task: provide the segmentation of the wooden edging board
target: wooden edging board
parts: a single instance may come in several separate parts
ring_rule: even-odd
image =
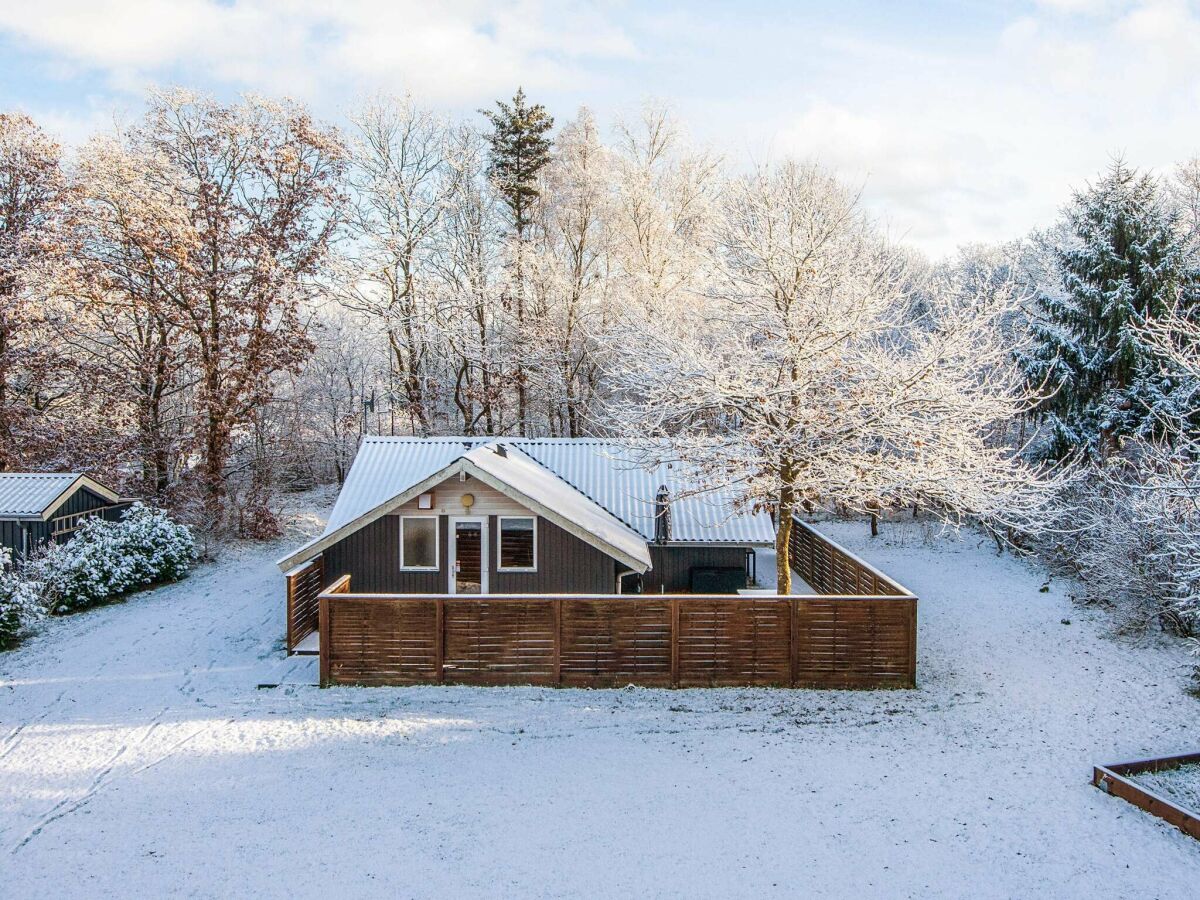
[[[1092,783],[1105,792],[1121,798],[1175,826],[1190,836],[1200,840],[1200,812],[1190,810],[1140,785],[1127,776],[1150,772],[1159,772],[1190,764],[1200,764],[1200,751],[1131,762],[1094,766]]]

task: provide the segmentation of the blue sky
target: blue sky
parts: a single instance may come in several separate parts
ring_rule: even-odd
[[[818,159],[864,187],[864,199],[895,234],[935,255],[965,242],[1004,240],[1049,223],[1070,192],[1121,152],[1134,164],[1163,171],[1200,151],[1200,8],[1183,0],[1031,0],[1024,2],[663,3],[659,2],[413,2],[409,0],[42,0],[0,0],[0,108],[22,108],[70,143],[138,113],[146,86],[178,83],[230,97],[243,90],[296,97],[336,122],[368,92],[411,90],[420,100],[447,112],[466,114],[521,85],[563,121],[587,104],[606,122],[650,99],[670,103],[698,141],[713,145],[737,165],[792,155]]]

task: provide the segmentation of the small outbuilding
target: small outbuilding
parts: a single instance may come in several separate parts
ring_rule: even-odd
[[[132,501],[121,499],[116,492],[82,473],[41,473],[9,472],[0,474],[0,544],[9,549],[14,557],[25,557],[36,547],[49,541],[63,542],[70,539],[86,519],[97,516],[116,520]]]

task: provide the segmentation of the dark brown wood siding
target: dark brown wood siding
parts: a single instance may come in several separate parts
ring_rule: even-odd
[[[399,547],[399,516],[387,515],[350,534],[324,552],[326,583],[331,583],[343,575],[350,575],[356,591],[367,593],[447,593],[447,569],[448,537],[446,516],[439,517],[438,572],[404,571],[400,570]]]
[[[331,583],[343,575],[350,575],[356,593],[448,594],[448,518],[439,516],[439,570],[435,572],[402,572],[399,563],[399,517],[389,514],[347,536],[325,551],[325,582]],[[612,558],[545,519],[538,519],[537,571],[532,573],[498,572],[496,516],[489,518],[489,592],[494,593],[615,593],[616,563]]]
[[[98,509],[106,506],[110,503],[103,497],[85,488],[81,487],[67,499],[64,504],[54,511],[53,517],[57,517],[82,512],[93,509]]]
[[[542,517],[537,518],[537,571],[532,573],[499,572],[498,524],[496,515],[489,519],[490,541],[490,592],[495,593],[615,593],[616,564],[614,559]]]
[[[0,544],[10,549],[14,557],[21,554],[24,550],[23,541],[22,522],[10,519],[11,520],[0,520]]]
[[[746,560],[746,548],[725,546],[650,546],[652,569],[643,576],[643,593],[685,592],[690,590],[691,570],[696,567],[744,567]]]

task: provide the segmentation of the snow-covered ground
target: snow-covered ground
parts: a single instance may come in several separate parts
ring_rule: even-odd
[[[0,662],[0,894],[6,897],[187,896],[308,897],[639,896],[1195,897],[1200,844],[1088,783],[1092,765],[1197,747],[1200,703],[1186,692],[1190,660],[1169,642],[1136,644],[1108,638],[1102,614],[1073,607],[1058,583],[1039,593],[1045,574],[972,538],[924,546],[916,526],[893,527],[873,542],[862,525],[833,524],[821,527],[920,594],[920,684],[917,691],[865,693],[768,690],[330,689],[290,686],[257,691],[259,675],[280,650],[282,587],[272,562],[287,544],[231,549],[185,582],[57,622]]]

